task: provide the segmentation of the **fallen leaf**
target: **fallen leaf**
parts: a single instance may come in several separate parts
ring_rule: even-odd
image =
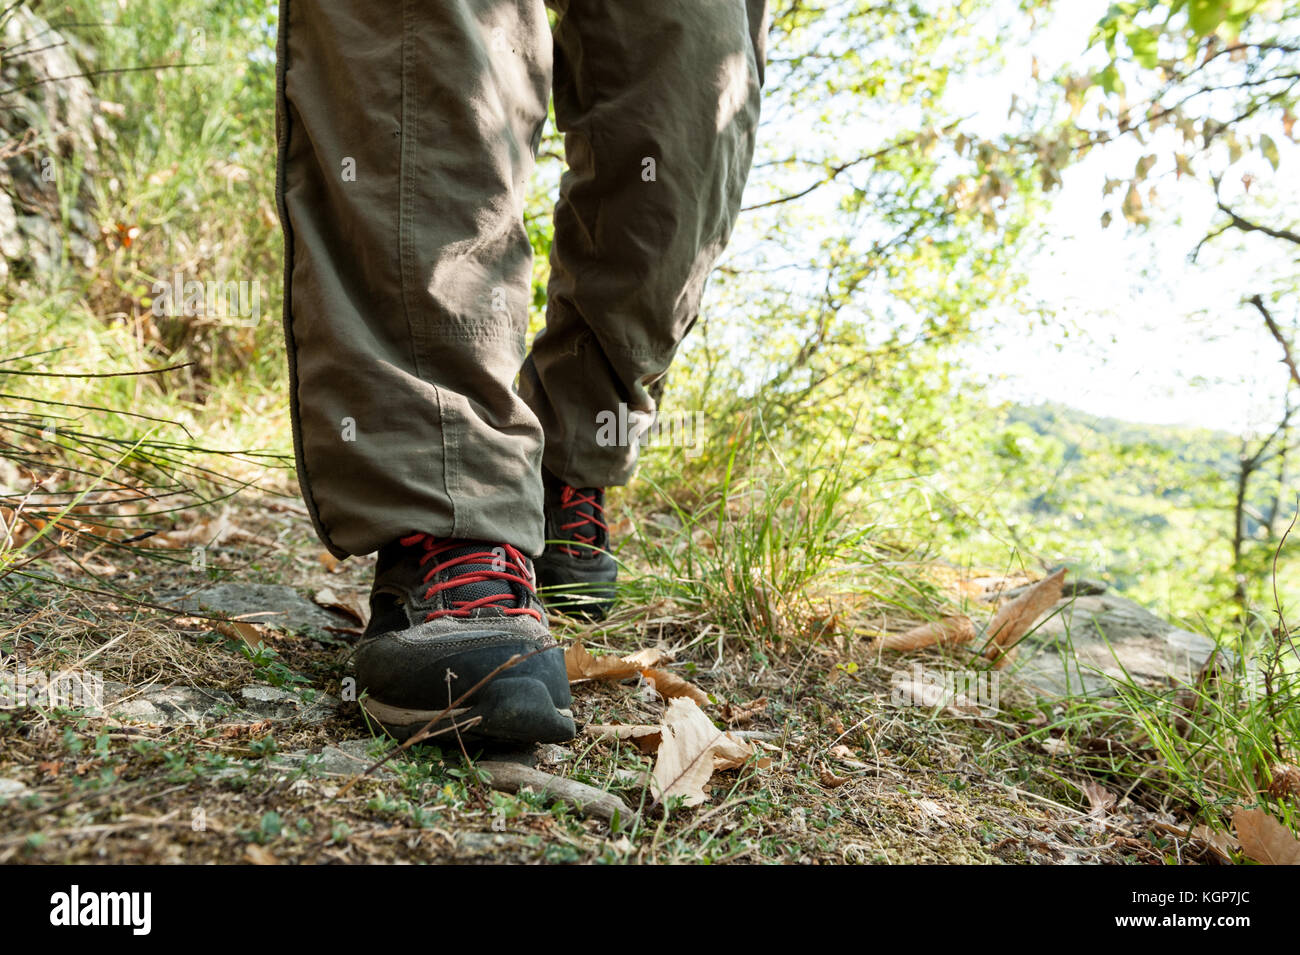
[[[369,623],[370,615],[370,608],[368,596],[359,592],[351,592],[341,595],[330,588],[326,587],[317,591],[313,596],[314,602],[323,607],[340,611],[354,618],[364,627]]]
[[[1227,832],[1211,830],[1208,826],[1201,824],[1193,828],[1189,834],[1190,839],[1202,843],[1224,863],[1232,863],[1230,852],[1240,850],[1241,846],[1237,839]]]
[[[924,799],[918,799],[915,803],[920,810],[926,815],[936,819],[939,819],[947,815],[948,811],[935,801]]]
[[[643,677],[664,699],[672,699],[682,697],[689,697],[701,706],[707,705],[709,701],[707,694],[685,679],[670,671],[659,669],[646,669],[641,671]]]
[[[1269,767],[1271,781],[1267,788],[1268,793],[1277,799],[1293,798],[1300,798],[1300,769],[1292,764],[1277,762]]]
[[[819,764],[819,778],[822,785],[828,788],[837,788],[845,784],[850,781],[851,777],[844,777],[838,776],[828,768],[824,762]]]
[[[670,702],[662,721],[662,738],[652,775],[658,799],[663,800],[673,796],[682,796],[686,805],[693,806],[706,802],[709,782],[714,770],[738,767],[755,754],[752,746],[717,729],[691,697],[680,697]]]
[[[578,641],[565,648],[565,661],[568,678],[571,683],[586,679],[609,680],[622,680],[640,675],[642,671],[667,660],[666,652],[652,649],[642,650],[625,658],[611,655],[594,656]]]
[[[263,632],[257,625],[242,621],[223,621],[216,624],[215,630],[220,633],[233,639],[242,640],[250,650],[256,650],[259,644],[265,644],[265,638]]]
[[[1268,814],[1256,809],[1239,809],[1234,813],[1233,824],[1243,852],[1254,861],[1272,865],[1300,865],[1300,842],[1288,828]]]
[[[328,552],[322,552],[318,557],[318,561],[327,572],[332,573],[339,573],[342,569],[342,562],[337,558]]]
[[[267,719],[256,722],[241,724],[229,724],[221,727],[220,737],[228,739],[257,736],[269,730],[271,726],[271,720]]]
[[[602,740],[631,740],[643,754],[652,754],[658,750],[662,737],[662,727],[657,725],[613,724],[591,724],[584,729],[587,734]]]
[[[225,512],[215,517],[197,523],[185,528],[179,528],[151,536],[148,540],[151,546],[164,548],[215,547],[230,541],[241,540],[260,546],[271,548],[277,546],[275,541],[256,535],[234,524]]]
[[[726,723],[731,726],[740,726],[752,722],[766,707],[768,703],[768,698],[764,696],[748,703],[735,705],[725,701],[721,708],[721,716]]]
[[[1074,750],[1073,746],[1064,739],[1054,738],[1049,737],[1041,741],[1041,745],[1044,751],[1050,755],[1059,756],[1072,754]]]
[[[900,634],[889,634],[880,641],[881,649],[897,651],[909,651],[937,644],[949,646],[963,644],[974,639],[976,632],[973,622],[965,615],[955,615],[920,625]]]
[[[270,850],[263,846],[253,843],[249,843],[245,848],[245,855],[252,864],[259,865],[279,865],[280,863]]]
[[[622,658],[624,662],[632,664],[641,669],[654,668],[665,662],[671,660],[671,656],[667,651],[657,648],[644,648]]]
[[[1002,659],[1007,653],[1030,629],[1040,616],[1061,598],[1066,569],[1062,569],[1035,584],[1023,593],[1005,604],[997,611],[986,632],[990,642],[984,652],[985,657],[1005,663]]]
[[[1116,796],[1103,786],[1090,779],[1081,787],[1091,806],[1093,814],[1103,815],[1114,807],[1117,801]]]

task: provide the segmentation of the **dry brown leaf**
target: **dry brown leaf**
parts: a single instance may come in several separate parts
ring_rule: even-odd
[[[623,658],[612,655],[594,656],[578,641],[565,648],[565,663],[570,683],[588,679],[609,680],[622,680],[640,675],[643,670],[663,662],[667,657],[666,652],[654,649],[645,649]]]
[[[1082,789],[1090,804],[1093,813],[1103,815],[1112,809],[1117,801],[1116,796],[1103,786],[1090,780],[1083,784]]]
[[[1256,809],[1239,809],[1234,813],[1233,824],[1243,852],[1250,858],[1261,863],[1273,865],[1300,865],[1300,842],[1288,828],[1268,814]]]
[[[656,667],[663,663],[671,660],[671,654],[659,648],[644,648],[629,655],[623,656],[622,660],[643,670]]]
[[[1013,647],[1030,629],[1040,616],[1060,599],[1067,570],[1061,567],[1057,572],[1035,584],[1023,593],[1005,604],[997,611],[987,630],[989,644],[984,654],[988,659],[996,659],[1005,655],[1006,648]]]
[[[341,561],[329,552],[322,552],[317,558],[319,562],[326,571],[330,573],[338,573],[342,571],[343,567]]]
[[[972,621],[964,615],[953,615],[915,627],[901,634],[891,634],[884,637],[880,643],[882,649],[898,651],[909,651],[937,644],[946,645],[959,645],[973,640],[976,634],[976,629]]]
[[[701,706],[706,706],[709,702],[708,695],[691,683],[683,678],[670,671],[659,669],[646,669],[641,671],[643,678],[665,699],[672,699],[682,697],[689,697]]]
[[[823,762],[819,764],[819,778],[822,785],[828,788],[837,788],[845,784],[850,781],[851,777],[844,777],[838,776]]]
[[[751,722],[767,707],[768,699],[765,695],[748,703],[735,705],[725,701],[721,708],[721,716],[726,723],[731,726],[740,726]]]
[[[230,724],[222,726],[219,734],[221,738],[232,739],[243,737],[255,737],[267,732],[271,727],[271,720],[267,719],[251,723],[241,724]]]
[[[670,702],[662,720],[662,739],[653,771],[656,797],[661,800],[680,795],[688,807],[706,802],[709,781],[715,769],[733,768],[743,764],[755,752],[750,745],[718,730],[690,697],[680,697]]]
[[[591,724],[584,729],[587,734],[602,740],[631,740],[643,754],[652,754],[658,750],[662,737],[662,728],[658,725],[612,724]]]
[[[215,630],[229,638],[242,640],[250,650],[256,650],[259,644],[265,644],[266,640],[263,632],[257,625],[243,621],[223,621],[216,624]]]
[[[1074,753],[1074,748],[1067,740],[1051,737],[1041,740],[1041,745],[1044,751],[1050,755],[1057,756],[1069,755]]]
[[[358,592],[349,592],[341,595],[330,588],[326,587],[317,591],[313,596],[314,602],[323,607],[340,611],[360,622],[363,627],[369,624],[370,610],[368,595]]]
[[[1232,863],[1231,852],[1241,850],[1240,842],[1229,833],[1211,830],[1208,826],[1201,824],[1193,828],[1189,834],[1189,839],[1202,843],[1224,863]]]
[[[249,843],[245,848],[245,855],[251,864],[260,865],[280,865],[279,861],[270,850],[263,846],[253,843]]]
[[[991,666],[995,669],[1002,669],[1014,661],[1017,654],[1017,647],[1009,647],[992,661]]]
[[[1300,798],[1300,768],[1288,763],[1278,762],[1269,767],[1271,780],[1267,788],[1268,793],[1277,799]]]
[[[226,514],[222,514],[183,528],[179,528],[154,535],[148,539],[150,546],[163,548],[216,547],[227,541],[240,537],[258,540],[256,536],[244,531],[232,522]]]

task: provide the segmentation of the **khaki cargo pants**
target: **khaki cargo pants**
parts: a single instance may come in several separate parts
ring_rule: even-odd
[[[731,232],[752,158],[763,70],[766,0],[525,0],[281,0],[277,83],[278,197],[286,247],[285,316],[297,465],[305,500],[324,543],[337,556],[366,554],[409,531],[511,544],[535,556],[543,547],[541,465],[574,487],[626,484],[636,466],[637,441],[611,447],[597,435],[600,412],[653,414],[655,387],[696,317],[705,280]],[[567,164],[555,213],[545,328],[524,358],[533,260],[523,205],[552,93]],[[545,5],[557,15],[552,33]]]

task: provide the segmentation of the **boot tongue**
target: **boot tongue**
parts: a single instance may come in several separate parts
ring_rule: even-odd
[[[592,502],[601,500],[603,489],[593,487],[583,488],[575,488],[565,485],[561,494],[561,506],[570,517],[563,523],[571,523],[575,520],[585,517],[586,523],[565,532],[569,540],[578,540],[578,535],[593,538],[595,546],[605,547],[605,534],[600,525],[603,521],[603,515]]]
[[[463,576],[471,577],[477,573],[495,571],[519,575],[519,570],[508,559],[504,549],[493,550],[492,546],[479,543],[469,543],[462,546],[447,550],[428,560],[423,569],[425,574],[432,566],[441,565],[471,555],[483,555],[477,559],[464,562],[444,569],[440,575],[441,579],[455,580]],[[490,577],[486,579],[473,579],[449,588],[443,592],[449,606],[456,602],[472,602],[489,596],[505,595],[511,597],[510,606],[520,606],[519,585],[505,580]],[[503,606],[507,606],[506,602],[499,602]]]

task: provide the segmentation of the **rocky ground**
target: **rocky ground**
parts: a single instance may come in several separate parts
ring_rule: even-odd
[[[670,649],[672,670],[708,693],[707,714],[755,750],[743,766],[715,773],[707,802],[695,808],[655,799],[646,779],[654,758],[631,743],[599,740],[585,732],[570,744],[508,754],[463,753],[454,743],[413,748],[366,773],[394,744],[371,733],[348,698],[348,656],[360,624],[354,615],[322,604],[357,608],[367,585],[368,561],[337,564],[321,553],[299,508],[279,502],[200,522],[173,535],[148,559],[93,553],[41,564],[65,585],[5,580],[0,645],[7,669],[93,673],[103,678],[101,707],[20,706],[0,710],[0,862],[622,862],[627,861],[1149,863],[1223,860],[1223,851],[1185,835],[1179,807],[1150,792],[1099,776],[1096,755],[1124,744],[1089,732],[1064,736],[1052,718],[1063,706],[1046,663],[1001,680],[998,707],[921,705],[898,690],[917,665],[940,671],[957,663],[939,650],[891,660],[852,632],[783,647],[736,642],[704,618],[668,604],[627,608],[598,629],[560,621],[562,635],[597,652]],[[666,705],[644,680],[576,683],[575,708],[580,724],[656,724]],[[1144,623],[1124,634],[1136,659],[1145,654],[1157,668],[1182,636],[1117,598],[1079,585],[1072,610]],[[535,767],[522,789],[484,769],[483,758]],[[1052,628],[1040,628],[1027,661],[1060,655]],[[628,812],[603,813],[591,790],[620,799]],[[569,800],[559,779],[590,787]]]

